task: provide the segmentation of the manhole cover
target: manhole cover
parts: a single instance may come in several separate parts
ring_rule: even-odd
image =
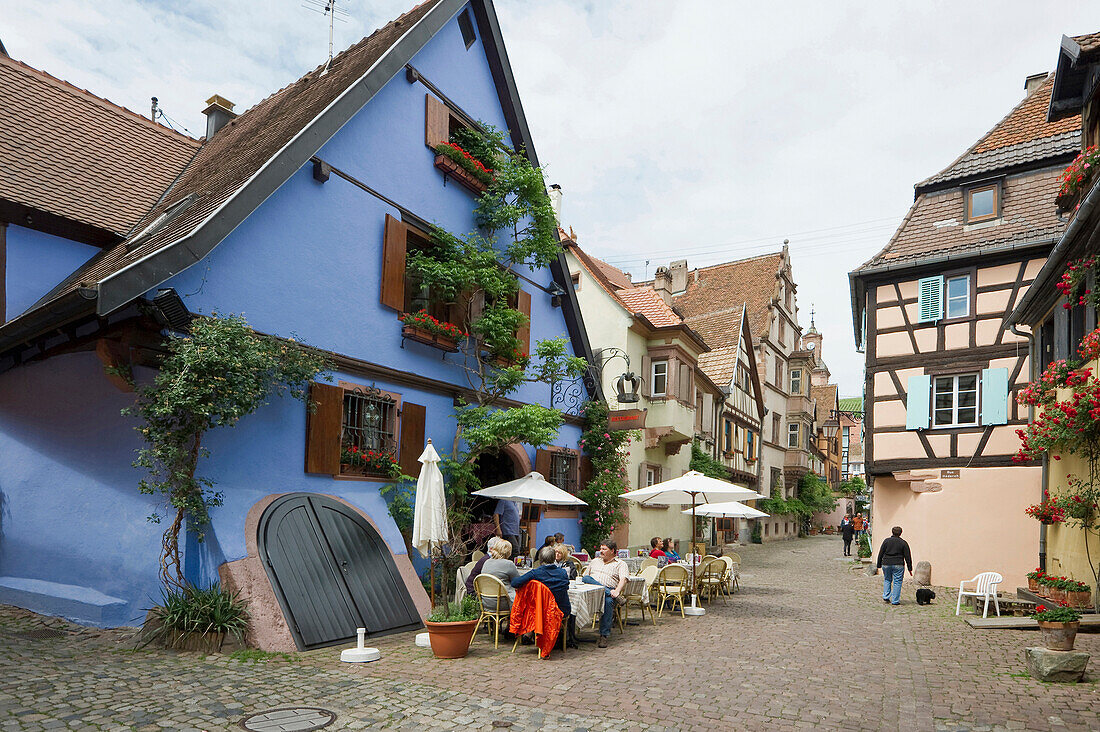
[[[331,725],[336,720],[336,714],[328,710],[316,708],[297,707],[272,710],[248,716],[239,723],[241,728],[257,732],[283,732],[317,730]]]
[[[54,629],[45,628],[19,632],[14,635],[31,640],[40,640],[57,638],[66,636],[68,633]]]

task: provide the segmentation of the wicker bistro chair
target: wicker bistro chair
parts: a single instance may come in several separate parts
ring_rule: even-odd
[[[702,579],[706,571],[706,568],[718,558],[708,555],[702,558],[694,568],[695,592],[700,592],[702,585]]]
[[[671,601],[674,607],[678,603],[683,618],[684,598],[689,591],[690,580],[688,570],[679,565],[673,564],[660,569],[654,583],[657,592],[658,606],[658,617],[662,614],[665,603]]]
[[[730,553],[724,557],[732,563],[731,572],[731,590],[736,591],[740,590],[739,580],[742,561],[740,555],[736,553]]]
[[[576,571],[576,575],[578,578],[584,573],[584,568],[582,562],[576,558],[571,555],[566,559],[574,565]]]
[[[700,595],[712,601],[715,594],[723,597],[722,588],[726,581],[727,564],[718,558],[707,563],[699,577],[697,585]]]
[[[480,574],[474,580],[474,588],[480,599],[481,607],[481,613],[475,626],[473,635],[474,637],[484,620],[487,630],[493,625],[495,630],[494,639],[494,648],[499,648],[500,623],[504,621],[506,629],[510,616],[511,604],[507,589],[501,580],[492,575]]]
[[[729,556],[724,556],[719,559],[726,565],[721,587],[722,592],[728,597],[731,596],[731,588],[736,579],[734,574],[735,570],[735,563]]]
[[[659,562],[657,558],[652,557],[648,557],[641,562],[641,570],[651,566],[655,567],[659,567]]]

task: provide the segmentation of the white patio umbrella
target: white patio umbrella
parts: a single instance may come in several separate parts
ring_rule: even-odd
[[[448,540],[448,532],[446,516],[447,510],[443,477],[439,467],[440,458],[430,439],[418,460],[423,464],[417,482],[414,509],[412,538],[411,543],[421,554],[430,560],[431,573],[432,603],[434,608],[434,561],[432,557],[432,546],[439,547]]]
[[[548,482],[541,473],[533,471],[521,478],[475,491],[470,495],[541,505],[586,506],[586,502]]]
[[[693,470],[679,477],[625,493],[621,497],[644,503],[663,503],[692,504],[692,545],[695,537],[695,508],[701,503],[760,499],[765,497],[746,487],[710,477]],[[705,609],[697,607],[694,593],[691,610],[685,609],[688,614],[701,615],[705,614]],[[692,579],[694,583],[695,571],[694,546],[692,546]]]
[[[736,501],[703,504],[695,507],[695,514],[706,517],[739,518],[751,519],[756,518],[766,518],[770,515]],[[682,513],[691,515],[692,509],[685,509]]]

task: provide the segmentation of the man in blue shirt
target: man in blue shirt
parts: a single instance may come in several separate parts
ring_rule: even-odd
[[[514,557],[527,556],[527,549],[520,545],[520,509],[518,503],[504,499],[499,499],[496,505],[493,516],[496,535],[507,540],[512,544]]]

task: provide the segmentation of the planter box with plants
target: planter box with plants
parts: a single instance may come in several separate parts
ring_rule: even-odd
[[[244,647],[244,636],[248,629],[249,615],[239,594],[225,591],[216,582],[204,590],[188,584],[180,588],[163,588],[161,604],[151,608],[143,628],[141,646],[155,642],[169,649],[218,653],[229,636],[240,646]]]
[[[1068,166],[1059,179],[1060,186],[1056,199],[1056,203],[1059,213],[1063,214],[1076,209],[1084,196],[1091,187],[1095,177],[1096,166],[1100,163],[1100,147],[1095,145],[1087,148]]]
[[[452,177],[465,187],[477,194],[484,192],[493,180],[493,171],[483,163],[456,143],[452,142],[438,143],[434,148],[437,154],[435,160],[435,167],[447,175]]]
[[[480,614],[479,600],[471,596],[466,596],[460,604],[448,603],[432,612],[425,621],[433,654],[438,658],[461,658],[467,655]]]
[[[402,337],[420,343],[431,346],[450,353],[458,352],[458,341],[466,336],[462,329],[451,323],[439,320],[429,314],[423,309],[414,314],[404,313],[399,318],[402,323]]]
[[[391,454],[386,452],[362,449],[355,445],[343,447],[341,453],[341,474],[348,475],[357,475],[387,479],[397,479],[401,474],[400,467]]]

